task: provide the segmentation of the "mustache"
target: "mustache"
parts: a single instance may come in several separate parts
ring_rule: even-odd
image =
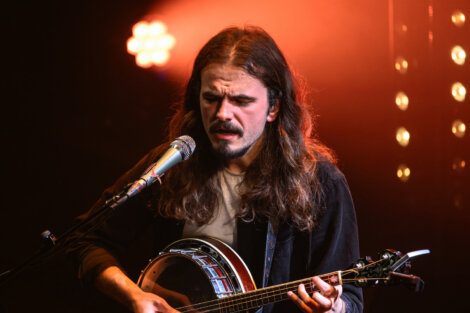
[[[228,121],[224,121],[216,120],[210,125],[209,130],[210,133],[220,133],[218,132],[227,133],[233,133],[242,136],[243,134],[243,130],[239,127],[235,125]]]

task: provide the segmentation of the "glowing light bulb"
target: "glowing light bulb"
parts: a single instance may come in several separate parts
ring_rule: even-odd
[[[175,44],[175,39],[172,35],[168,34],[165,34],[158,39],[157,46],[159,49],[168,50],[172,49]]]
[[[148,68],[152,66],[152,58],[151,54],[145,51],[141,51],[143,52],[139,52],[136,56],[136,64],[141,67],[146,68]]]
[[[167,27],[163,22],[157,21],[148,22],[146,21],[140,21],[134,25],[132,29],[133,37],[129,38],[127,42],[127,51],[136,57],[136,64],[141,67],[145,68],[149,68],[155,65],[157,66],[161,66],[167,63],[170,57],[170,51],[174,46],[176,42],[175,38],[171,34],[167,33]]]
[[[454,135],[459,138],[463,138],[465,136],[466,130],[466,125],[460,120],[455,120],[452,124],[451,130]]]
[[[410,134],[404,127],[400,127],[396,132],[396,140],[400,146],[405,147],[409,145],[411,135]]]
[[[465,86],[461,83],[460,82],[456,82],[452,85],[451,89],[451,93],[453,97],[456,101],[462,102],[465,100],[466,94],[466,90]]]
[[[154,64],[159,65],[163,64],[167,62],[169,58],[169,52],[165,50],[158,50],[154,52],[153,52],[151,56],[151,59]]]
[[[454,62],[458,65],[464,65],[466,58],[466,53],[464,49],[461,46],[457,45],[453,47],[451,51],[451,57]]]
[[[460,11],[456,11],[452,13],[451,19],[453,24],[458,27],[463,27],[465,23],[466,19],[466,16]]]
[[[395,62],[395,69],[401,74],[406,74],[408,70],[409,65],[407,60],[402,57],[397,57],[396,61]]]
[[[399,109],[403,111],[407,110],[409,103],[409,99],[407,95],[403,92],[401,91],[397,93],[395,97],[395,103]]]
[[[135,55],[142,50],[143,46],[142,41],[136,38],[136,37],[132,37],[128,39],[127,44],[127,51],[131,54]]]
[[[407,182],[409,179],[411,174],[411,170],[410,169],[407,165],[403,164],[400,164],[398,167],[396,174],[397,177],[403,182]]]
[[[142,21],[135,24],[132,29],[133,36],[139,38],[145,37],[148,35],[149,31],[149,25],[147,22],[143,21]]]
[[[460,158],[457,158],[453,160],[452,165],[452,169],[456,172],[463,172],[466,166],[466,161],[464,159]]]
[[[145,50],[148,51],[156,50],[157,48],[158,39],[153,38],[149,37],[145,40],[145,41],[143,45]]]
[[[156,21],[149,24],[148,33],[148,35],[153,37],[157,37],[163,34],[167,31],[167,28],[164,23],[163,23],[159,21]]]

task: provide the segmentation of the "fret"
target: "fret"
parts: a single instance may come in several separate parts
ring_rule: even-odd
[[[287,291],[291,291],[296,292],[297,288],[299,284],[304,284],[308,292],[310,293],[315,289],[311,282],[311,278],[301,280],[264,288],[239,294],[231,295],[208,302],[205,307],[210,310],[206,312],[214,311],[217,307],[219,312],[235,313],[258,308],[264,305],[281,301],[288,300]],[[320,276],[321,278],[331,284],[335,285],[341,282],[342,284],[342,272],[336,272]]]
[[[232,313],[245,311],[258,308],[264,305],[281,301],[288,300],[287,291],[291,291],[296,292],[297,288],[299,284],[304,284],[308,292],[310,293],[315,289],[311,282],[311,278],[296,281],[251,291],[244,293],[232,295],[207,302],[206,305],[207,313],[216,310],[223,313]],[[336,272],[320,276],[322,279],[333,285],[335,285],[342,282],[342,272]]]
[[[296,292],[297,286],[301,283],[305,285],[308,292],[312,292],[315,288],[312,286],[311,279],[310,278],[269,287],[227,297],[224,302],[219,304],[220,312],[238,312],[257,308],[267,304],[281,301],[288,300],[287,291],[291,291]],[[321,278],[331,284],[335,285],[341,282],[341,272],[336,272],[321,276]]]

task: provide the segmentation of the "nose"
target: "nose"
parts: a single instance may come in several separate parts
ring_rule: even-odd
[[[217,110],[216,115],[217,119],[221,120],[222,121],[227,121],[231,120],[233,116],[232,107],[231,103],[229,101],[225,96],[220,103]]]

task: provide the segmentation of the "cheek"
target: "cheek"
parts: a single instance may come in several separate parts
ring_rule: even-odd
[[[206,128],[210,123],[210,117],[211,115],[210,108],[206,107],[203,105],[201,105],[200,108],[201,117],[204,125]]]
[[[264,127],[264,125],[268,122],[269,118],[269,116],[266,112],[265,114],[264,109],[262,113],[258,112],[251,117],[252,119],[252,123],[256,123],[254,124],[261,126],[259,127]]]
[[[251,114],[253,115],[249,115],[245,116],[245,126],[248,131],[254,135],[258,135],[264,130],[266,123],[266,115],[261,115]]]

